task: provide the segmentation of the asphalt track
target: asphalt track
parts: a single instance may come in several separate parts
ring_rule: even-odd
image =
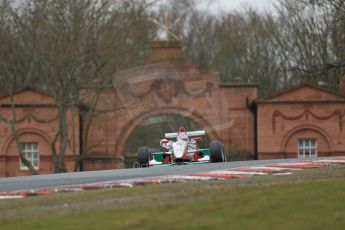
[[[14,177],[4,178],[0,179],[0,192],[6,192],[21,191],[33,189],[51,188],[59,186],[76,185],[88,183],[92,183],[109,181],[120,180],[136,179],[172,175],[179,175],[203,172],[215,170],[229,169],[239,167],[256,166],[273,163],[279,163],[292,162],[305,161],[307,160],[293,159],[285,159],[281,160],[268,160],[246,161],[242,161],[219,163],[215,163],[191,165],[160,166],[158,166],[147,168],[121,169],[111,170],[93,171],[72,173],[54,174],[39,175],[35,176]]]

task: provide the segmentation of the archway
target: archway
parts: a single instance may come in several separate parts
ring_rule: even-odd
[[[166,114],[162,115],[158,115],[150,117],[138,124],[128,137],[124,152],[125,154],[125,168],[132,168],[137,160],[137,148],[141,146],[148,146],[154,149],[160,149],[159,142],[163,138],[165,133],[173,132],[177,132],[179,127],[184,127],[188,130],[201,130],[206,128],[189,118],[180,115],[174,114]],[[209,141],[207,135],[199,144],[204,147]]]
[[[215,140],[219,139],[219,135],[217,131],[209,121],[199,114],[193,111],[187,110],[185,108],[177,107],[169,107],[171,108],[158,109],[139,114],[135,118],[131,119],[123,126],[118,135],[116,139],[116,144],[115,149],[117,153],[124,155],[125,146],[130,135],[134,130],[140,124],[151,117],[159,116],[164,115],[175,114],[192,120],[204,127],[208,136],[211,140]]]
[[[291,130],[285,135],[281,145],[281,152],[285,154],[285,157],[296,157],[298,156],[297,152],[297,148],[298,148],[297,144],[299,140],[308,139],[313,139],[317,141],[316,155],[322,155],[327,154],[333,149],[332,144],[331,137],[330,139],[329,135],[320,128],[316,126],[310,125],[302,125]]]
[[[27,128],[23,129],[20,129],[17,131],[20,137],[20,142],[28,145],[30,150],[29,157],[35,163],[34,168],[41,174],[48,173],[52,173],[53,169],[51,147],[49,144],[49,138],[47,134],[41,130],[34,128]],[[20,158],[15,138],[11,135],[9,135],[3,147],[2,152],[5,156],[5,160],[7,166],[4,172],[6,176],[21,176],[28,175],[29,171],[20,163]],[[35,152],[35,157],[33,152]]]

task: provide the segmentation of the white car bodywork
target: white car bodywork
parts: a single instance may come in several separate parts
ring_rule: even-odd
[[[163,153],[166,155],[170,155],[174,161],[193,161],[195,152],[196,153],[200,151],[197,147],[197,141],[199,136],[205,136],[205,130],[193,131],[186,132],[185,128],[181,127],[177,133],[165,133],[165,139],[160,140],[160,144],[162,148],[167,150]],[[209,154],[202,157],[198,158],[196,162],[209,162],[210,160]],[[150,166],[157,165],[161,165],[163,162],[158,161],[154,158],[148,162]],[[156,154],[161,154],[160,152]]]

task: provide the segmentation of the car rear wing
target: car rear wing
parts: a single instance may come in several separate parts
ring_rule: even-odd
[[[186,132],[187,136],[190,137],[205,136],[205,130],[199,130],[197,131],[190,131]],[[177,132],[175,133],[166,133],[165,136],[166,139],[172,139],[177,137],[178,133]]]

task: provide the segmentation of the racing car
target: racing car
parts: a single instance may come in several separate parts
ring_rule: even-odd
[[[180,127],[177,133],[166,133],[165,138],[160,141],[160,145],[164,151],[157,149],[152,149],[146,146],[138,147],[138,162],[141,167],[145,167],[157,165],[165,165],[198,163],[215,162],[225,162],[224,148],[221,141],[211,141],[209,148],[205,149],[198,148],[198,141],[200,141],[202,136],[205,136],[205,130],[193,131],[187,132],[184,127]]]

